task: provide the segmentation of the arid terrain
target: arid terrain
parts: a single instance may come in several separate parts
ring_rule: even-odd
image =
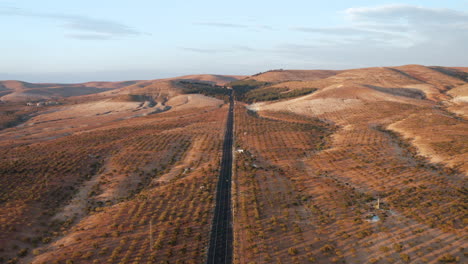
[[[468,263],[468,184],[468,68],[406,65],[345,70],[273,70],[249,76],[193,75],[165,79],[116,82],[91,82],[79,84],[37,84],[18,81],[0,81],[0,263],[206,263],[216,200],[216,193],[231,93],[234,99],[234,114],[232,182],[232,263]]]

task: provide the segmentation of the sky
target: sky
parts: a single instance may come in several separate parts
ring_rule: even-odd
[[[450,66],[468,66],[468,0],[381,1],[377,0],[329,0],[325,1],[307,0],[239,0],[233,1],[211,0],[184,1],[180,0],[163,1],[159,0],[86,0],[74,1],[52,0],[0,0],[0,80],[14,79],[32,82],[69,82],[135,80],[163,78],[191,74],[218,74],[249,75],[272,69],[340,69],[411,64]]]

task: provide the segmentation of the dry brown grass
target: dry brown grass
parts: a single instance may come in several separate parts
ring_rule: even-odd
[[[238,139],[249,153],[238,156],[238,170],[236,174],[237,212],[236,240],[237,263],[258,262],[306,263],[312,259],[318,263],[346,262],[351,263],[394,263],[405,257],[416,263],[435,263],[447,252],[460,259],[465,258],[459,248],[463,247],[466,222],[466,212],[464,198],[465,175],[434,165],[417,154],[416,149],[400,137],[376,126],[379,120],[391,121],[416,112],[422,108],[390,102],[381,103],[341,112],[332,112],[321,115],[322,119],[333,120],[341,125],[318,153],[314,148],[321,140],[316,140],[314,145],[309,145],[290,127],[287,133],[274,133],[280,127],[287,127],[295,119],[285,114],[278,115],[272,112],[260,112],[259,115],[284,121],[272,122],[264,128],[258,128],[263,121],[254,121],[239,116],[236,120]],[[310,130],[299,133],[305,136],[320,136],[317,131]],[[381,221],[375,223],[367,221],[371,215],[378,215]],[[381,210],[372,208],[379,196],[382,202]],[[401,245],[401,249],[395,250],[393,245]],[[287,249],[294,248],[292,255]],[[243,115],[240,108],[237,115]],[[252,168],[254,162],[259,168]]]
[[[358,69],[339,72],[279,71],[257,75],[268,82],[295,81],[278,83],[278,87],[320,89],[313,94],[296,98],[247,106],[257,112],[248,111],[241,103],[236,104],[235,125],[236,147],[245,150],[235,154],[233,185],[235,263],[436,263],[451,261],[466,263],[467,185],[467,120],[454,113],[467,107],[463,100],[466,83],[462,69],[408,65],[403,67]],[[206,253],[227,110],[222,101],[198,95],[183,95],[175,78],[122,84],[121,88],[91,96],[74,97],[63,101],[64,105],[35,109],[3,104],[0,108],[14,111],[13,116],[32,115],[28,121],[0,131],[0,255],[5,259],[17,257],[23,263],[64,263],[68,260],[76,263],[203,263]],[[192,80],[224,82],[232,77],[206,76],[184,76]],[[90,86],[106,88],[106,83],[89,83]],[[153,247],[150,240],[150,224],[153,232]],[[5,113],[2,123],[10,122]],[[379,197],[380,209],[374,208]],[[371,221],[377,215],[380,221]]]
[[[257,111],[258,115],[290,123],[292,119],[282,113],[298,114],[304,118],[315,118],[337,125],[336,131],[330,136],[328,148],[299,157],[292,154],[296,140],[301,147],[307,145],[291,133],[282,133],[291,143],[280,147],[284,139],[268,140],[276,133],[272,132],[238,134],[240,139],[257,137],[244,147],[254,154],[255,162],[264,161],[266,165],[254,170],[246,166],[239,176],[238,189],[239,203],[248,197],[256,197],[252,202],[244,201],[248,206],[257,205],[260,218],[256,222],[254,216],[239,217],[241,224],[237,228],[240,234],[236,246],[238,263],[258,262],[306,263],[313,260],[317,263],[399,263],[407,261],[414,263],[439,263],[439,260],[451,259],[460,263],[466,262],[464,250],[467,220],[466,201],[466,160],[467,132],[466,121],[450,112],[442,102],[451,98],[445,94],[449,89],[465,82],[458,77],[442,73],[436,69],[414,65],[401,67],[362,69],[347,71],[319,81],[279,83],[275,86],[294,84],[320,88],[314,94],[285,101],[256,104],[248,107]],[[426,93],[428,99],[411,98],[395,89],[416,88]],[[295,219],[289,219],[283,205],[292,198],[305,197],[303,201],[295,200]],[[239,120],[235,125],[240,126],[258,122]],[[378,197],[383,203],[380,210],[373,208]],[[272,230],[277,230],[274,223],[279,223],[282,233],[273,235]],[[368,221],[373,214],[381,217],[379,222]],[[262,233],[267,239],[248,241]],[[295,238],[291,228],[304,235]],[[279,190],[288,194],[272,194],[272,190]],[[273,154],[281,151],[286,154],[279,156]],[[268,188],[278,181],[277,187]],[[275,170],[287,172],[274,174]],[[284,175],[281,182],[277,176]],[[260,222],[269,218],[271,222]],[[248,212],[256,212],[252,207]],[[251,157],[246,161],[253,162]]]
[[[221,107],[222,101],[197,95],[187,95],[188,101],[159,114],[135,117],[134,108],[124,109],[119,102],[108,103],[96,102],[77,105],[65,105],[51,112],[39,115],[24,125],[6,130],[1,134],[0,167],[1,176],[0,245],[0,257],[6,259],[15,257],[19,251],[28,248],[29,255],[21,261],[37,263],[72,260],[76,263],[90,263],[94,261],[114,263],[124,260],[141,263],[152,260],[165,261],[185,260],[189,263],[200,263],[204,258],[204,251],[207,244],[213,204],[214,183],[217,177],[227,107]],[[114,110],[114,104],[119,104],[113,117],[107,120],[96,117],[95,113]],[[154,243],[162,244],[149,250],[149,223],[152,218]],[[33,248],[39,255],[33,257]],[[121,119],[127,115],[133,118]]]

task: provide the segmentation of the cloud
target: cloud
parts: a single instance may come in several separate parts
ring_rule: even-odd
[[[384,46],[408,46],[413,44],[412,40],[405,31],[397,32],[388,31],[388,29],[383,29],[368,27],[364,28],[354,27],[329,27],[325,28],[305,27],[292,28],[296,31],[308,33],[313,36],[312,42],[318,45],[336,45],[340,46],[345,45],[360,43],[370,44]]]
[[[69,34],[64,35],[69,38],[71,38],[83,40],[107,40],[112,39],[112,36],[105,34]]]
[[[139,35],[144,34],[130,27],[120,23],[112,21],[106,20],[97,19],[85,17],[73,16],[62,16],[63,20],[67,22],[64,25],[66,28],[78,31],[99,33],[100,34],[104,34],[110,36],[120,36]]]
[[[400,5],[387,5],[375,7],[353,8],[346,9],[345,12],[349,19],[356,21],[370,20],[375,22],[384,21],[391,21],[394,23],[406,23],[410,24],[421,23],[434,24],[445,23],[467,23],[468,19],[468,14],[462,12],[444,8],[429,8],[417,6],[398,4]]]
[[[275,28],[271,26],[267,25],[258,25],[257,27],[258,29],[269,30],[275,30]]]
[[[468,53],[464,52],[468,41],[468,13],[444,8],[431,8],[407,5],[383,5],[385,6],[350,8],[341,12],[346,25],[334,25],[327,27],[302,26],[289,29],[307,34],[306,40],[298,42],[288,42],[276,46],[275,52],[285,58],[295,58],[299,60],[335,61],[348,62],[360,66],[396,65],[416,63],[430,65],[465,65],[468,60]]]
[[[0,15],[7,16],[19,16],[60,21],[65,29],[80,33],[66,34],[67,37],[79,39],[94,40],[114,39],[120,37],[141,35],[146,34],[131,27],[115,21],[103,19],[99,19],[85,16],[67,14],[45,13],[32,12],[27,10],[13,7],[4,7],[0,9]]]
[[[212,27],[222,28],[241,29],[247,29],[256,31],[260,31],[269,30],[267,31],[275,30],[272,26],[266,25],[250,25],[233,23],[217,22],[196,22],[198,23],[193,23],[194,25]]]
[[[196,25],[207,26],[214,27],[231,28],[247,28],[250,26],[239,24],[230,23],[214,22],[201,22],[199,23],[195,23]]]
[[[242,45],[238,45],[238,46],[233,47],[239,51],[250,52],[257,52],[261,51],[261,50],[254,48],[253,48],[249,46]]]
[[[251,46],[241,45],[236,45],[234,46],[227,47],[221,48],[209,48],[189,47],[179,47],[179,49],[186,51],[188,51],[198,53],[208,54],[217,53],[226,53],[247,52],[264,52],[265,50],[249,47]]]
[[[328,35],[336,41],[337,37],[343,39],[343,44],[349,43],[349,39],[345,41],[345,37],[354,37],[356,43],[362,42],[364,45],[366,40],[371,44],[380,45],[387,45],[397,47],[415,47],[424,43],[433,42],[446,46],[461,41],[468,40],[468,13],[448,9],[438,8],[430,8],[407,5],[383,5],[385,6],[372,7],[350,8],[342,12],[348,22],[348,26],[322,27],[297,27],[292,29],[294,30],[315,35]]]
[[[186,47],[179,47],[179,49],[192,52],[208,54],[211,53],[219,53],[230,52],[229,50],[217,49],[208,48],[204,48]]]
[[[376,37],[403,37],[400,33],[389,31],[388,32],[388,28],[372,28],[372,26],[363,27],[341,26],[336,27],[328,27],[324,28],[312,27],[297,27],[292,29],[299,31],[311,33],[315,33],[328,35],[347,36],[364,36],[371,37],[369,36]]]
[[[0,6],[0,15],[12,15],[21,13],[23,11],[19,8],[18,8],[10,6]]]

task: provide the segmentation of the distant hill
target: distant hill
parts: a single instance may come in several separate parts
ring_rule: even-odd
[[[201,75],[190,75],[173,78],[174,79],[192,80],[208,82],[209,83],[220,85],[224,85],[230,82],[238,80],[246,77],[247,76],[227,75],[215,75],[203,74]]]
[[[326,78],[337,74],[342,71],[328,70],[272,70],[265,72],[256,74],[251,76],[245,79],[250,79],[263,82],[279,82],[301,80],[301,81],[316,80]]]
[[[31,83],[11,80],[9,81],[0,81],[0,101],[7,101],[19,102],[24,101],[32,101],[56,99],[68,97],[99,93],[105,91],[121,88],[135,83],[138,81],[108,82],[90,82],[78,84],[67,84],[45,83]]]
[[[213,84],[223,85],[229,82],[237,80],[245,76],[213,75],[203,74],[205,75],[191,75],[165,79],[160,79],[144,81],[136,81],[106,82],[90,82],[74,84],[42,83],[31,83],[13,80],[0,81],[0,101],[17,102],[35,101],[66,98],[76,96],[91,95],[109,91],[118,90],[118,94],[125,94],[131,92],[149,94],[158,97],[163,93],[173,95],[176,91],[177,85],[171,84],[172,81],[179,80],[188,80],[201,81]]]

